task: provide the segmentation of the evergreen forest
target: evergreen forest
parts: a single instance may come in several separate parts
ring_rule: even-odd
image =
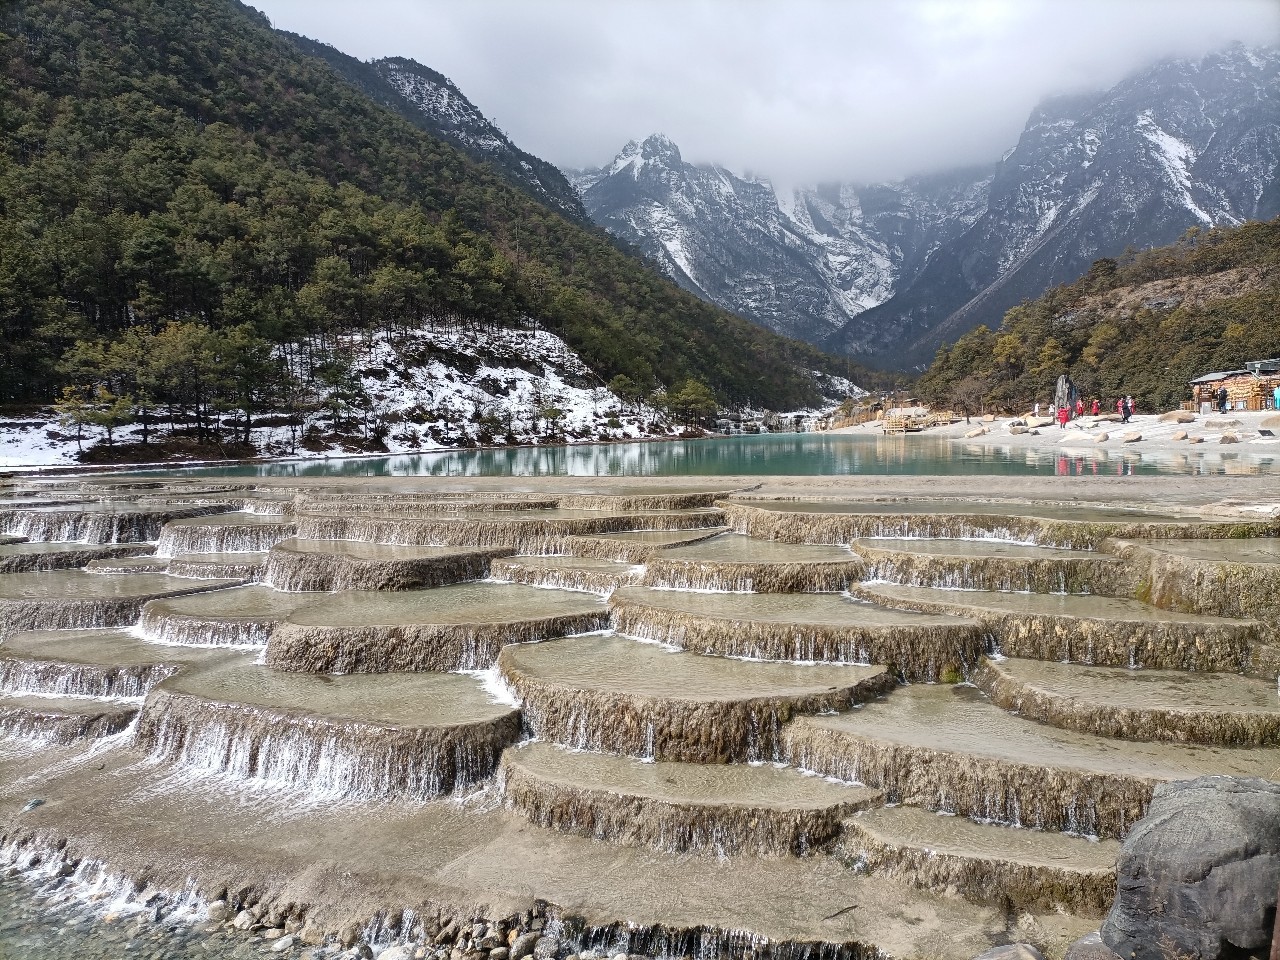
[[[1190,397],[1188,381],[1209,372],[1241,368],[1246,361],[1280,357],[1280,223],[1280,219],[1232,228],[1190,229],[1177,244],[1095,261],[1085,276],[1007,311],[998,331],[982,326],[940,350],[917,388],[929,402],[970,412],[988,409],[1022,413],[1037,401],[1048,402],[1059,375],[1068,374],[1084,396],[1113,401],[1121,395],[1133,395],[1140,409],[1171,409]]]
[[[637,393],[694,382],[706,385],[718,403],[793,408],[819,401],[809,370],[861,374],[807,346],[776,336],[680,290],[595,228],[567,220],[490,168],[381,107],[276,31],[260,13],[231,0],[20,0],[0,6],[0,404],[61,404],[64,409],[90,409],[103,425],[177,415],[203,432],[219,409],[288,410],[291,396],[325,378],[340,377],[342,344],[354,337],[444,322],[480,336],[494,325],[535,324],[564,338],[601,379],[630,384]]]

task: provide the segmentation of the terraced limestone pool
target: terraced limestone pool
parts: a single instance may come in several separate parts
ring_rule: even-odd
[[[536,926],[544,960],[623,953],[716,960],[856,960],[865,956],[966,960],[1001,942],[1031,941],[1052,960],[1097,924],[1115,892],[1115,852],[1162,781],[1201,773],[1280,777],[1280,638],[1272,611],[1280,497],[1219,485],[1178,491],[1159,512],[1139,500],[1072,506],[1077,487],[1036,482],[1045,503],[904,481],[821,498],[795,479],[737,489],[672,481],[662,485],[399,481],[255,483],[74,478],[3,486],[32,542],[13,555],[64,556],[89,568],[0,574],[0,866],[14,865],[23,890],[64,899],[110,889],[111,912],[203,918],[210,900],[227,896],[227,919],[248,910],[251,931],[212,923],[199,956],[340,954],[343,944],[404,942],[482,960]],[[192,949],[182,932],[130,918],[123,946],[111,925],[71,924],[78,956],[146,941],[167,957]],[[0,916],[0,955],[32,953],[32,924]],[[16,511],[58,499],[57,524],[28,523]],[[35,908],[0,885],[0,901],[27,918]],[[89,542],[51,545],[70,530]],[[133,518],[95,527],[92,516]]]

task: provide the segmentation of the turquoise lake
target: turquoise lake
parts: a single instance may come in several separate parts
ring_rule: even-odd
[[[455,450],[390,456],[281,461],[152,471],[187,475],[235,477],[412,476],[651,476],[842,475],[873,474],[939,475],[994,474],[1026,476],[1077,475],[1256,475],[1277,473],[1280,446],[1257,453],[1232,450],[1143,451],[1135,447],[1096,450],[1032,449],[976,445],[918,436],[799,434],[769,434],[699,440]]]

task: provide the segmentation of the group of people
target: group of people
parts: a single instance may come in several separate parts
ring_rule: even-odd
[[[1087,410],[1083,398],[1077,398],[1074,408],[1068,404],[1061,407],[1050,405],[1050,417],[1056,421],[1061,429],[1065,429],[1068,422],[1072,419],[1083,416]],[[1116,401],[1116,409],[1122,423],[1127,423],[1134,412],[1134,401],[1132,396],[1123,396]],[[1100,415],[1101,409],[1100,401],[1096,398],[1091,401],[1089,409],[1090,414],[1096,417]],[[1034,415],[1038,418],[1040,414],[1041,404],[1037,402],[1034,408]]]

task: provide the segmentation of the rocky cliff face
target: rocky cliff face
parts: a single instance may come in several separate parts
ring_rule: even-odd
[[[676,145],[661,135],[628,145],[608,167],[570,174],[594,220],[639,247],[687,289],[772,329],[890,367],[928,363],[937,347],[982,323],[997,325],[1006,309],[1056,283],[1073,280],[1096,258],[1171,242],[1190,227],[1233,224],[1280,214],[1280,50],[1236,47],[1197,61],[1167,60],[1103,93],[1048,100],[1033,112],[1017,145],[991,169],[961,170],[885,184],[839,184],[776,192],[766,179],[741,178],[718,166],[699,167],[684,162]]]
[[[909,279],[949,235],[973,222],[982,211],[989,171],[978,170],[867,188],[841,184],[781,191],[764,178],[739,177],[721,166],[697,166],[684,161],[676,144],[657,133],[641,142],[629,142],[608,167],[569,174],[592,217],[609,231],[635,245],[682,286],[775,331],[819,344],[843,332],[853,317],[889,299],[905,274]]]

